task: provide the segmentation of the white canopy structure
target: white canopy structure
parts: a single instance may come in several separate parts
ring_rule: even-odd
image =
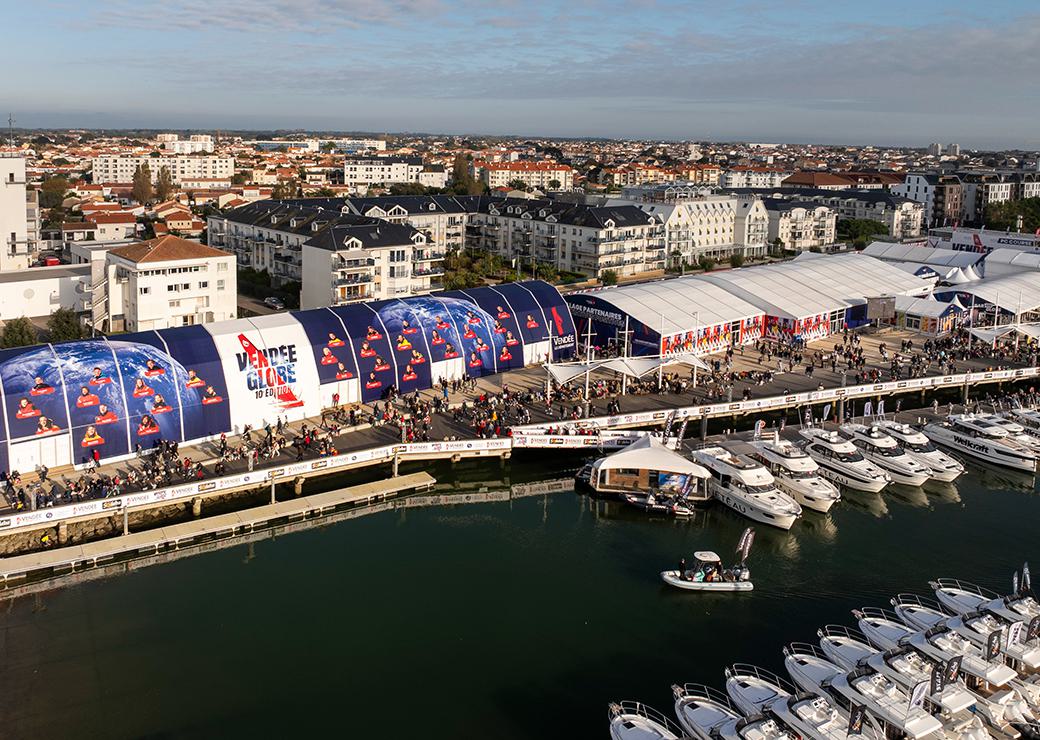
[[[968,332],[976,338],[991,344],[995,340],[1012,333],[1017,328],[1009,325],[1007,326],[971,328]]]
[[[1012,274],[1019,274],[1025,271],[1040,271],[1040,252],[1030,251],[1025,251],[1018,249],[995,249],[986,256],[984,266],[985,276],[989,279],[997,278]]]
[[[679,364],[689,365],[701,370],[710,370],[709,366],[693,354],[682,353],[673,355],[657,356],[635,356],[615,358],[607,358],[585,362],[544,365],[550,376],[558,383],[562,385],[597,370],[609,370],[633,378],[641,378],[664,367]]]
[[[964,269],[974,267],[984,256],[979,253],[912,245],[875,241],[869,245],[860,253],[886,262],[897,263],[906,263],[930,266],[940,274],[944,273],[943,267]]]
[[[919,295],[930,291],[930,283],[893,266],[859,253],[800,260],[770,265],[716,272],[701,276],[704,280],[714,283],[763,310],[767,315],[797,319],[829,313],[865,303],[868,296],[889,295]]]
[[[932,299],[917,298],[906,296],[896,296],[895,301],[895,309],[897,313],[905,313],[910,315],[937,319],[941,317],[952,308],[958,311],[963,310],[961,306],[953,302],[947,303]]]
[[[1000,307],[1004,311],[1018,315],[1040,309],[1040,272],[1028,271],[1005,275],[997,278],[989,278],[969,285],[959,286],[958,291],[974,296],[979,301]]]
[[[641,469],[683,474],[705,479],[711,476],[709,471],[702,466],[689,460],[681,454],[667,448],[660,439],[650,436],[641,438],[622,450],[600,459],[593,463],[593,471],[616,469]]]

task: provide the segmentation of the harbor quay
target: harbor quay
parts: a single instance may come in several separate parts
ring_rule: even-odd
[[[906,398],[906,407],[925,407],[928,396],[965,402],[970,393],[996,392],[1004,383],[1029,387],[1040,369],[1019,363],[997,369],[989,357],[955,361],[952,373],[849,386],[847,375],[831,368],[828,357],[842,338],[837,336],[816,343],[805,352],[809,361],[793,369],[750,348],[732,355],[729,373],[739,378],[720,401],[719,371],[701,371],[695,384],[692,365],[678,365],[644,383],[632,383],[621,393],[616,392],[617,380],[604,371],[590,371],[588,415],[574,392],[584,396],[585,380],[580,378],[569,387],[556,387],[546,400],[547,372],[539,366],[483,378],[465,387],[434,389],[416,395],[426,403],[443,402],[443,411],[430,414],[425,441],[406,441],[413,424],[403,399],[355,408],[356,425],[337,423],[331,414],[286,425],[280,433],[292,441],[308,434],[327,443],[306,448],[289,445],[271,459],[243,455],[240,460],[222,457],[217,441],[178,449],[192,475],[178,484],[134,489],[128,486],[102,497],[71,499],[68,492],[73,474],[53,474],[45,481],[32,484],[44,493],[48,506],[19,507],[11,501],[0,515],[0,552],[7,556],[91,541],[189,518],[195,519],[303,495],[307,482],[352,470],[373,469],[394,478],[400,466],[424,461],[492,457],[504,462],[515,452],[543,449],[609,450],[632,442],[631,431],[691,420],[698,424],[686,436],[707,435],[709,421],[727,428],[767,414],[778,414],[797,424],[806,409],[832,410],[834,419],[858,415],[869,401],[875,410],[888,398],[891,413]],[[896,331],[859,335],[865,361],[863,374],[886,371],[906,336]],[[133,462],[120,462],[82,474],[88,477],[126,479]],[[474,425],[486,409],[493,409],[499,419],[497,436]],[[253,443],[241,435],[226,440],[230,449],[249,448]],[[511,407],[498,403],[505,395],[523,400]],[[704,357],[709,366],[726,363],[724,357]],[[516,464],[531,464],[525,455]],[[743,400],[729,400],[735,392]]]

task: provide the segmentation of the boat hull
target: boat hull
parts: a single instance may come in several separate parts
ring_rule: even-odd
[[[832,468],[820,462],[820,472],[825,478],[848,488],[869,493],[879,493],[888,485],[888,481],[882,478],[870,479],[865,479],[855,478],[842,471]]]
[[[725,592],[748,591],[753,590],[753,583],[748,581],[725,582],[727,581],[697,582],[682,580],[679,576],[679,570],[661,572],[661,577],[664,582],[676,588],[689,591],[716,591]]]
[[[786,530],[790,529],[798,518],[796,514],[776,514],[768,513],[749,503],[743,499],[734,495],[720,486],[715,486],[714,497],[733,510],[755,521]]]
[[[800,486],[793,482],[781,476],[776,478],[778,487],[793,498],[803,507],[826,514],[840,498],[840,496],[833,496],[826,492],[820,492],[808,490],[804,486]]]

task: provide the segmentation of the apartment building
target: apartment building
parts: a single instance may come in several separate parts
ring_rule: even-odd
[[[163,149],[174,154],[179,154],[212,153],[214,150],[213,136],[202,134],[191,135],[188,139],[182,139],[176,134],[170,134],[159,140]]]
[[[573,185],[574,172],[570,166],[551,162],[537,162],[521,161],[499,162],[474,161],[471,166],[474,178],[479,179],[491,189],[509,187],[510,182],[517,180],[523,181],[528,187],[543,190],[569,190]]]
[[[418,182],[425,166],[422,157],[380,156],[382,157],[348,157],[344,164],[344,184],[351,187],[367,186],[399,183]]]
[[[0,152],[0,272],[27,268],[35,252],[35,244],[29,241],[29,224],[33,209],[32,203],[28,200],[26,186],[26,167],[24,157]],[[35,213],[38,219],[38,207]]]
[[[956,223],[962,219],[963,203],[963,186],[958,176],[919,172],[907,174],[903,183],[892,186],[891,191],[893,195],[910,199],[921,204],[923,209],[922,224],[923,228],[932,228]]]
[[[301,251],[302,267],[301,309],[309,309],[360,301],[395,298],[430,292],[432,278],[425,255],[428,247],[425,234],[409,226],[363,217],[351,216],[320,230],[317,234],[303,243]]]
[[[718,185],[725,189],[746,188],[773,188],[780,187],[784,179],[790,176],[793,172],[769,167],[741,166],[735,166],[723,171]]]
[[[768,239],[771,244],[779,244],[784,250],[798,252],[833,245],[836,240],[837,213],[825,205],[803,201],[791,201],[772,198],[765,198],[763,202],[768,215]]]
[[[173,236],[165,236],[107,250],[98,267],[102,271],[92,285],[92,324],[99,329],[109,331],[142,331],[233,319],[237,311],[237,275],[234,254]]]
[[[429,196],[384,196],[368,198],[350,198],[338,201],[347,212],[411,226],[425,234],[431,251],[443,257],[446,253],[463,249],[465,245],[465,231],[468,215],[464,207],[455,197],[444,195]]]
[[[980,224],[984,221],[986,207],[991,204],[1005,202],[1013,200],[1018,191],[1016,176],[999,173],[963,173],[960,178],[963,185],[963,194],[962,213],[964,222]]]
[[[93,158],[92,163],[93,180],[95,184],[106,183],[131,183],[138,167],[147,164],[154,182],[158,179],[160,170],[164,167],[168,169],[175,184],[179,185],[186,181],[202,179],[230,179],[234,173],[234,158],[229,156],[213,155],[170,155],[148,156],[124,155],[103,155]]]
[[[665,269],[666,262],[664,226],[658,218],[633,205],[592,206],[542,199],[504,199],[481,196],[459,197],[468,210],[467,246],[497,254],[518,262],[520,268],[546,262],[559,269],[598,277],[610,269],[623,278]]]

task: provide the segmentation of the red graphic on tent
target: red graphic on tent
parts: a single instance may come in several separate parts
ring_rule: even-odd
[[[239,334],[238,339],[247,356],[250,363],[267,386],[274,388],[276,397],[282,408],[293,408],[303,406],[304,402],[298,399],[277,370],[271,366],[264,354],[249,340],[243,334]]]
[[[551,309],[552,316],[557,332],[557,336],[564,337],[564,326],[562,317],[558,313],[557,309],[554,305]]]

